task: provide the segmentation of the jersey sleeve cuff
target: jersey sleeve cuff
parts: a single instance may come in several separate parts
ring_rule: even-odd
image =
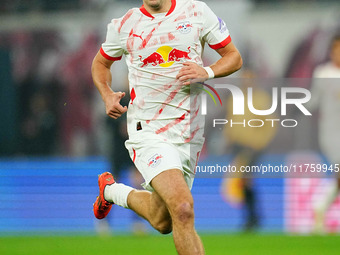
[[[101,46],[100,51],[101,55],[108,60],[113,61],[118,61],[122,59],[122,56],[118,57],[112,57],[108,55],[104,52],[103,48]]]
[[[222,48],[228,45],[232,40],[231,41],[231,36],[228,36],[225,40],[217,44],[211,45],[209,44],[210,47],[215,50],[218,49]]]

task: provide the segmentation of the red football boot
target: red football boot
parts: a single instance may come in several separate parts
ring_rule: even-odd
[[[115,181],[112,174],[108,172],[106,172],[101,174],[98,178],[99,191],[99,195],[97,198],[95,203],[93,204],[93,208],[94,214],[97,219],[102,219],[106,217],[110,211],[113,203],[111,203],[105,200],[104,195],[104,190],[106,186],[106,185],[110,185],[115,183]]]

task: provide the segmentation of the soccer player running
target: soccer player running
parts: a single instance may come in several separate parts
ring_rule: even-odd
[[[313,83],[311,92],[312,94],[312,99],[309,104],[309,109],[314,110],[319,106],[321,118],[320,117],[319,132],[319,142],[322,151],[331,164],[340,164],[340,138],[339,119],[338,115],[340,111],[340,87],[339,83],[340,79],[340,34],[332,38],[330,55],[331,61],[316,68],[313,75],[314,78],[318,78]],[[325,197],[314,205],[315,217],[314,231],[318,233],[323,233],[325,226],[325,215],[339,194],[340,186],[340,177],[329,186]]]
[[[109,25],[106,40],[93,60],[92,71],[93,80],[104,101],[107,115],[116,119],[126,112],[129,137],[125,144],[135,165],[145,180],[143,186],[146,190],[137,190],[120,183],[116,183],[110,173],[104,173],[98,177],[99,195],[94,205],[94,214],[99,219],[106,217],[113,204],[128,208],[147,220],[157,230],[163,234],[172,232],[174,241],[178,254],[204,254],[204,249],[201,241],[195,230],[194,221],[193,199],[190,192],[195,174],[195,168],[204,140],[203,133],[204,121],[197,121],[200,108],[200,96],[197,87],[202,85],[196,82],[202,82],[210,78],[227,76],[240,69],[242,65],[241,56],[232,42],[226,24],[214,14],[204,2],[190,0],[144,0],[142,7],[129,10],[121,19],[113,19]],[[111,89],[112,79],[110,69],[113,62],[121,59],[124,54],[129,71],[129,83],[131,100],[128,108],[119,104],[125,93],[115,92]],[[217,62],[209,67],[203,67],[202,54],[204,43],[208,43],[210,47],[216,50],[221,57]]]

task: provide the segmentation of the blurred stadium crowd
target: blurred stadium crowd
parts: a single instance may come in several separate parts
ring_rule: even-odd
[[[90,67],[93,56],[97,49],[98,45],[97,35],[89,35],[76,52],[66,53],[62,51],[63,43],[57,32],[53,31],[43,31],[38,32],[20,31],[7,33],[1,36],[0,44],[1,50],[1,66],[5,67],[1,76],[2,90],[2,111],[1,115],[7,126],[2,126],[1,137],[5,142],[1,144],[1,155],[47,155],[59,153],[57,141],[60,137],[66,149],[73,128],[80,129],[90,133],[91,125],[91,97],[94,91],[91,78]],[[68,112],[67,108],[72,110]],[[76,119],[76,123],[72,121]]]
[[[13,0],[15,1],[8,0],[4,0],[0,8],[0,14],[16,13],[29,12],[35,11],[50,12],[58,11],[83,10],[96,8],[100,9],[110,2],[128,2],[135,3],[139,4],[140,1],[136,0],[58,0],[60,1],[52,0]],[[292,0],[252,0],[256,4],[263,4],[286,5],[293,5],[300,4],[316,3],[325,4],[325,2],[337,2],[337,0],[330,0],[326,1],[320,0],[304,0],[300,1]],[[224,1],[222,0],[214,0],[217,1]]]
[[[107,124],[101,102],[92,83],[90,71],[91,62],[102,41],[105,34],[104,28],[98,31],[98,27],[103,27],[112,16],[109,12],[113,6],[120,6],[119,1],[70,0],[66,1],[38,0],[18,1],[5,1],[0,8],[0,14],[7,18],[1,26],[0,36],[1,90],[1,96],[0,111],[3,122],[0,126],[0,156],[23,155],[63,155],[78,156],[102,154],[106,150],[103,144],[107,139],[103,138],[103,133]],[[329,41],[337,26],[335,21],[334,28],[324,29],[316,26],[308,31],[291,47],[293,51],[281,53],[290,58],[278,77],[311,77],[314,67],[327,59],[328,54],[327,49]],[[256,45],[251,34],[242,33],[249,30],[243,20],[243,27],[238,27],[234,24],[241,18],[248,19],[250,14],[262,8],[260,3],[273,4],[273,1],[252,1],[252,7],[242,12],[243,16],[231,18],[231,30],[234,34],[243,56],[246,68],[254,69],[258,77],[274,76],[269,63],[266,59],[268,52],[265,45]],[[96,24],[89,28],[84,25],[73,28],[69,23],[62,27],[44,26],[49,10],[62,15],[67,10],[75,14],[90,10],[102,19],[96,19]],[[33,16],[28,16],[28,23],[34,20],[34,12],[40,12],[46,15],[28,28],[21,28],[22,24],[17,25],[13,30],[10,23],[6,27],[6,21],[11,22],[9,16],[24,13],[33,13]],[[118,79],[114,81],[118,89],[127,90],[127,85],[125,79]],[[140,1],[129,1],[128,7],[139,6]],[[297,1],[275,1],[275,3],[282,3],[290,5]],[[118,133],[126,133],[121,127],[121,123],[116,128]],[[117,73],[121,74],[120,66],[116,65]],[[304,1],[304,3],[321,2],[325,1]],[[316,58],[315,50],[316,45],[319,45]],[[105,16],[101,10],[106,7]],[[244,2],[251,3],[245,0],[236,3]]]

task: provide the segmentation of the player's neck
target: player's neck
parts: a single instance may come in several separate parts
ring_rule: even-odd
[[[163,13],[167,13],[170,9],[172,4],[172,1],[170,0],[165,0],[160,6],[156,8],[157,7],[154,7],[150,6],[145,3],[144,4],[144,8],[151,14]]]

